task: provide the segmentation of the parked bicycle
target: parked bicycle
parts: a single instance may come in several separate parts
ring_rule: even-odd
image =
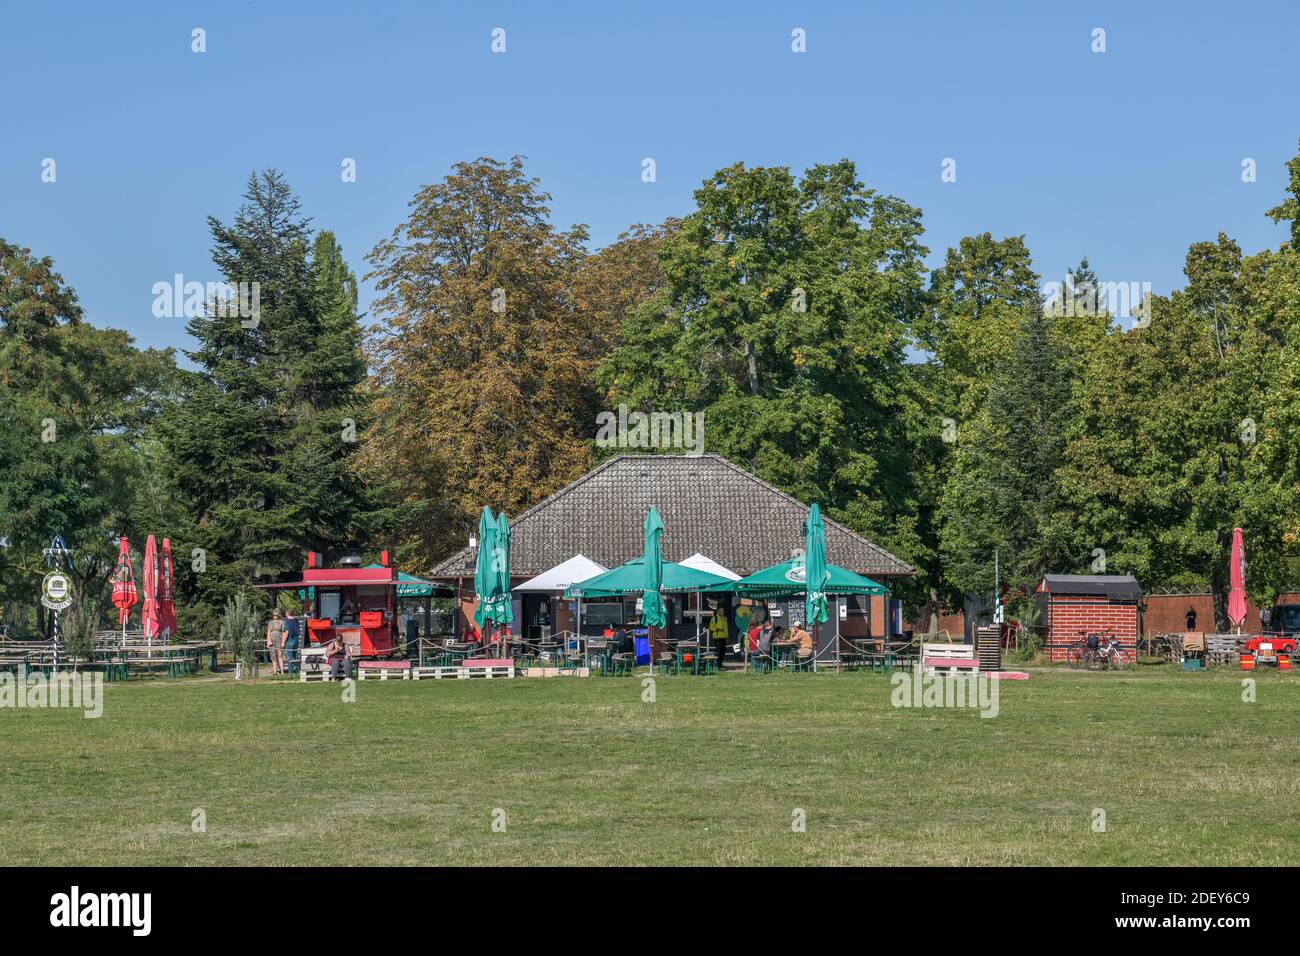
[[[1078,643],[1068,648],[1066,654],[1067,663],[1074,669],[1101,670],[1110,669],[1123,670],[1131,666],[1132,660],[1128,653],[1123,650],[1117,637],[1111,632],[1083,634]]]

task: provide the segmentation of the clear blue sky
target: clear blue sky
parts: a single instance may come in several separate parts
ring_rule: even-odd
[[[1040,272],[1050,279],[1086,254],[1103,280],[1150,282],[1159,294],[1179,286],[1186,246],[1225,230],[1249,252],[1281,243],[1284,231],[1262,216],[1279,198],[1300,131],[1295,49],[1300,17],[1297,2],[1163,3],[608,2],[212,2],[48,4],[0,0],[0,75],[7,101],[0,132],[0,236],[54,258],[95,324],[127,328],[143,346],[185,346],[184,319],[154,319],[151,286],[181,271],[188,279],[215,280],[205,216],[233,217],[248,172],[270,165],[285,171],[317,226],[334,229],[359,274],[365,253],[403,218],[410,196],[464,158],[523,154],[550,194],[557,223],[589,223],[595,246],[609,241],[628,225],[686,213],[700,180],[732,161],[793,167],[852,157],[867,184],[923,208],[932,265],[965,234],[1025,234]],[[340,182],[342,158],[357,159],[358,182]],[[791,53],[791,29],[807,30],[807,54]],[[957,183],[940,182],[940,163],[957,159]],[[1244,157],[1258,161],[1258,182],[1240,181]],[[489,51],[494,27],[506,29],[507,53]],[[207,53],[190,52],[194,27],[206,29]],[[641,182],[642,158],[657,162],[657,183]],[[57,183],[40,182],[45,157],[57,161]],[[1091,32],[1105,28],[1107,53],[1092,53]]]

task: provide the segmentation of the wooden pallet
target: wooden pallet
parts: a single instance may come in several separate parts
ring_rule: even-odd
[[[410,675],[412,680],[431,679],[459,679],[467,676],[460,666],[420,666],[410,668]]]
[[[399,680],[405,680],[410,678],[411,668],[408,662],[363,661],[358,664],[358,680],[365,680],[369,677],[385,681],[390,679]]]
[[[980,661],[975,657],[974,646],[964,644],[946,644],[922,643],[921,664],[924,672],[952,674],[963,673],[977,673],[980,667]]]
[[[1205,660],[1207,664],[1232,666],[1237,664],[1240,645],[1241,636],[1234,634],[1206,634],[1204,638],[1205,644]]]
[[[976,643],[980,671],[1001,671],[1002,660],[1001,629],[1000,624],[986,627],[981,627],[976,629]]]
[[[515,678],[515,666],[511,665],[483,665],[472,667],[466,666],[463,670],[466,678],[482,678],[486,679],[497,678]]]

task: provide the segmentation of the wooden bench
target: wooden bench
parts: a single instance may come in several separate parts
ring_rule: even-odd
[[[300,652],[299,673],[300,682],[330,681],[329,666],[325,647],[303,647]]]
[[[462,666],[467,677],[476,678],[513,678],[515,674],[514,660],[510,658],[471,658],[465,660]]]
[[[975,655],[974,645],[963,644],[922,643],[921,661],[923,672],[932,673],[944,672],[948,674],[967,673],[977,673],[979,669],[979,662]]]
[[[386,681],[390,679],[403,680],[409,679],[411,674],[411,666],[409,661],[370,660],[363,660],[358,663],[358,680],[365,680],[369,677]]]
[[[467,676],[463,668],[458,666],[415,666],[410,669],[410,676],[412,680],[431,679],[459,679]]]

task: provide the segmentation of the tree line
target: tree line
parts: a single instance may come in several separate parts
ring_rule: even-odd
[[[253,173],[233,222],[209,217],[213,264],[226,283],[257,283],[260,307],[253,321],[211,302],[189,321],[185,352],[136,348],[126,332],[94,327],[50,259],[0,239],[0,593],[9,627],[19,632],[44,626],[34,599],[45,544],[57,533],[74,549],[73,580],[94,614],[106,614],[117,535],[169,534],[176,550],[181,627],[212,633],[222,605],[253,582],[301,567],[303,553],[395,547],[402,566],[418,573],[464,545],[484,504],[514,515],[574,480],[610,453],[595,440],[602,414],[618,408],[703,414],[705,446],[878,542],[919,569],[895,589],[923,625],[934,610],[992,590],[994,552],[1012,601],[1022,603],[1044,572],[1134,573],[1142,583],[1208,586],[1224,627],[1232,528],[1246,530],[1251,596],[1263,603],[1296,584],[1300,478],[1300,157],[1290,160],[1287,195],[1265,214],[1291,231],[1278,248],[1246,253],[1224,233],[1187,249],[1184,288],[1131,303],[1134,318],[1122,323],[1097,293],[1109,287],[1084,260],[1066,271],[1069,296],[1049,299],[1023,236],[964,236],[929,270],[921,209],[865,185],[848,159],[807,168],[727,166],[704,182],[680,218],[635,227],[595,250],[584,226],[557,227],[542,186],[517,158],[466,161],[412,197],[408,217],[364,257],[378,294],[366,313],[336,235],[313,226],[281,172]]]

